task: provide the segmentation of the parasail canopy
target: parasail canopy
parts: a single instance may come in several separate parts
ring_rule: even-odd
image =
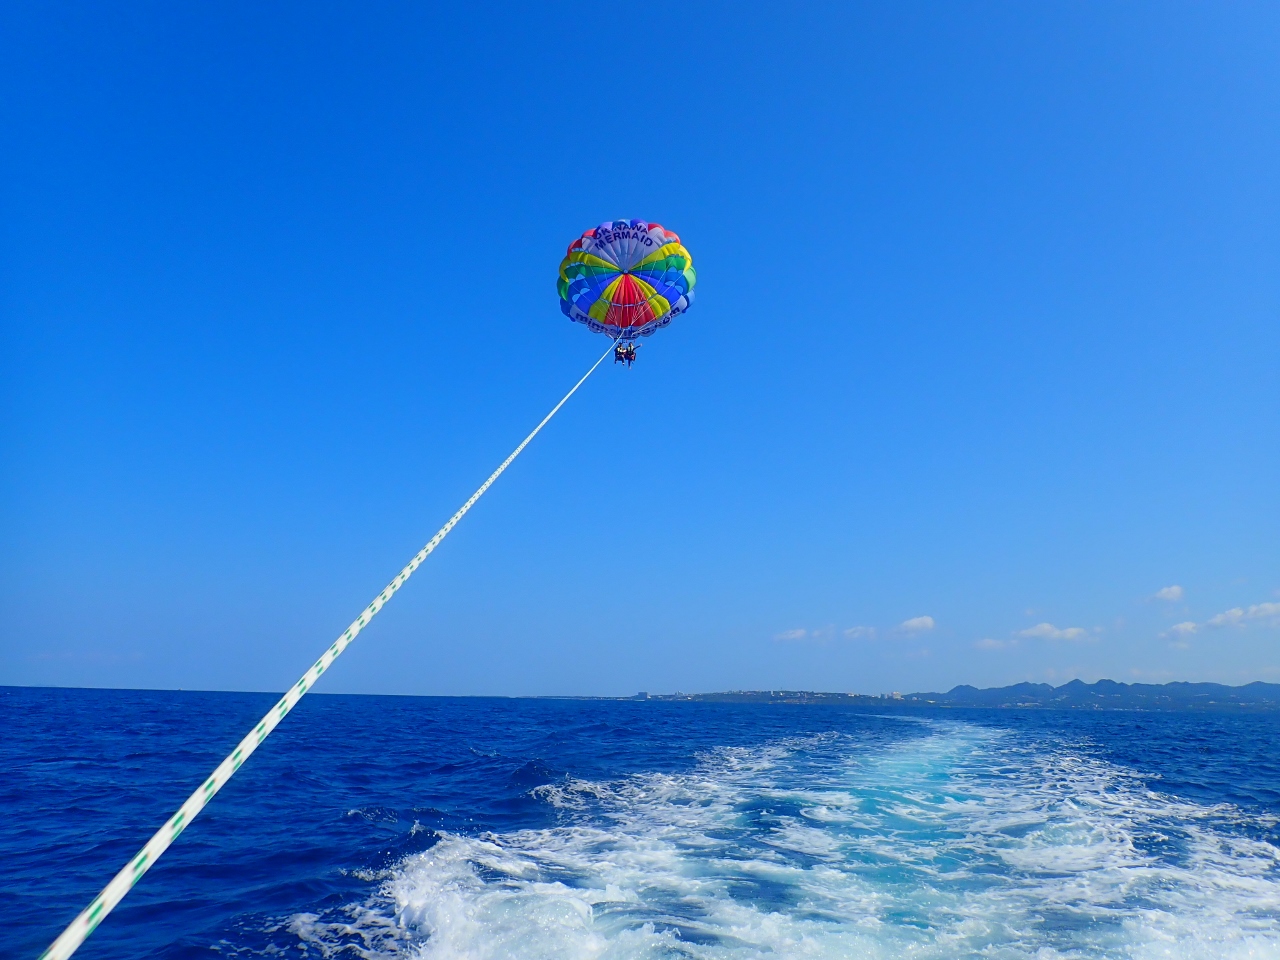
[[[659,225],[636,219],[605,222],[574,240],[560,266],[558,288],[563,314],[617,340],[631,340],[639,336],[648,336],[688,309],[692,301],[696,277],[690,255],[676,234]]]

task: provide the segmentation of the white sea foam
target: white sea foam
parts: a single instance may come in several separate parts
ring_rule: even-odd
[[[338,937],[315,917],[294,918],[298,938],[326,951],[348,942],[358,956],[413,956],[427,960],[712,958],[989,958],[995,960],[1280,958],[1280,850],[1248,835],[1242,815],[1230,807],[1198,805],[1151,791],[1132,774],[1087,755],[979,727],[947,724],[874,753],[838,735],[786,742],[755,750],[725,749],[688,774],[650,774],[610,783],[571,782],[540,788],[534,793],[560,811],[560,827],[474,837],[447,835],[431,849],[400,862],[353,918],[359,938]]]

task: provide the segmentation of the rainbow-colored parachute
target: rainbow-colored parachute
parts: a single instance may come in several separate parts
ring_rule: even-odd
[[[639,220],[614,220],[587,231],[570,245],[560,267],[558,287],[562,311],[571,319],[620,341],[649,335],[689,308],[697,278],[690,255],[677,236],[660,225]]]

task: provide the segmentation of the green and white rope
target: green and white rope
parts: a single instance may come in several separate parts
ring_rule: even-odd
[[[348,627],[300,679],[241,741],[169,820],[44,952],[39,960],[63,960],[69,958],[250,756],[438,545],[613,350],[612,345],[479,488]]]

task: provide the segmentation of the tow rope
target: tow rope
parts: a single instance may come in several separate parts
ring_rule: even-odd
[[[242,740],[238,745],[129,862],[41,955],[39,960],[64,960],[72,955],[85,940],[226,783],[315,683],[479,499],[615,348],[611,346],[461,507],[350,625],[301,678]]]

